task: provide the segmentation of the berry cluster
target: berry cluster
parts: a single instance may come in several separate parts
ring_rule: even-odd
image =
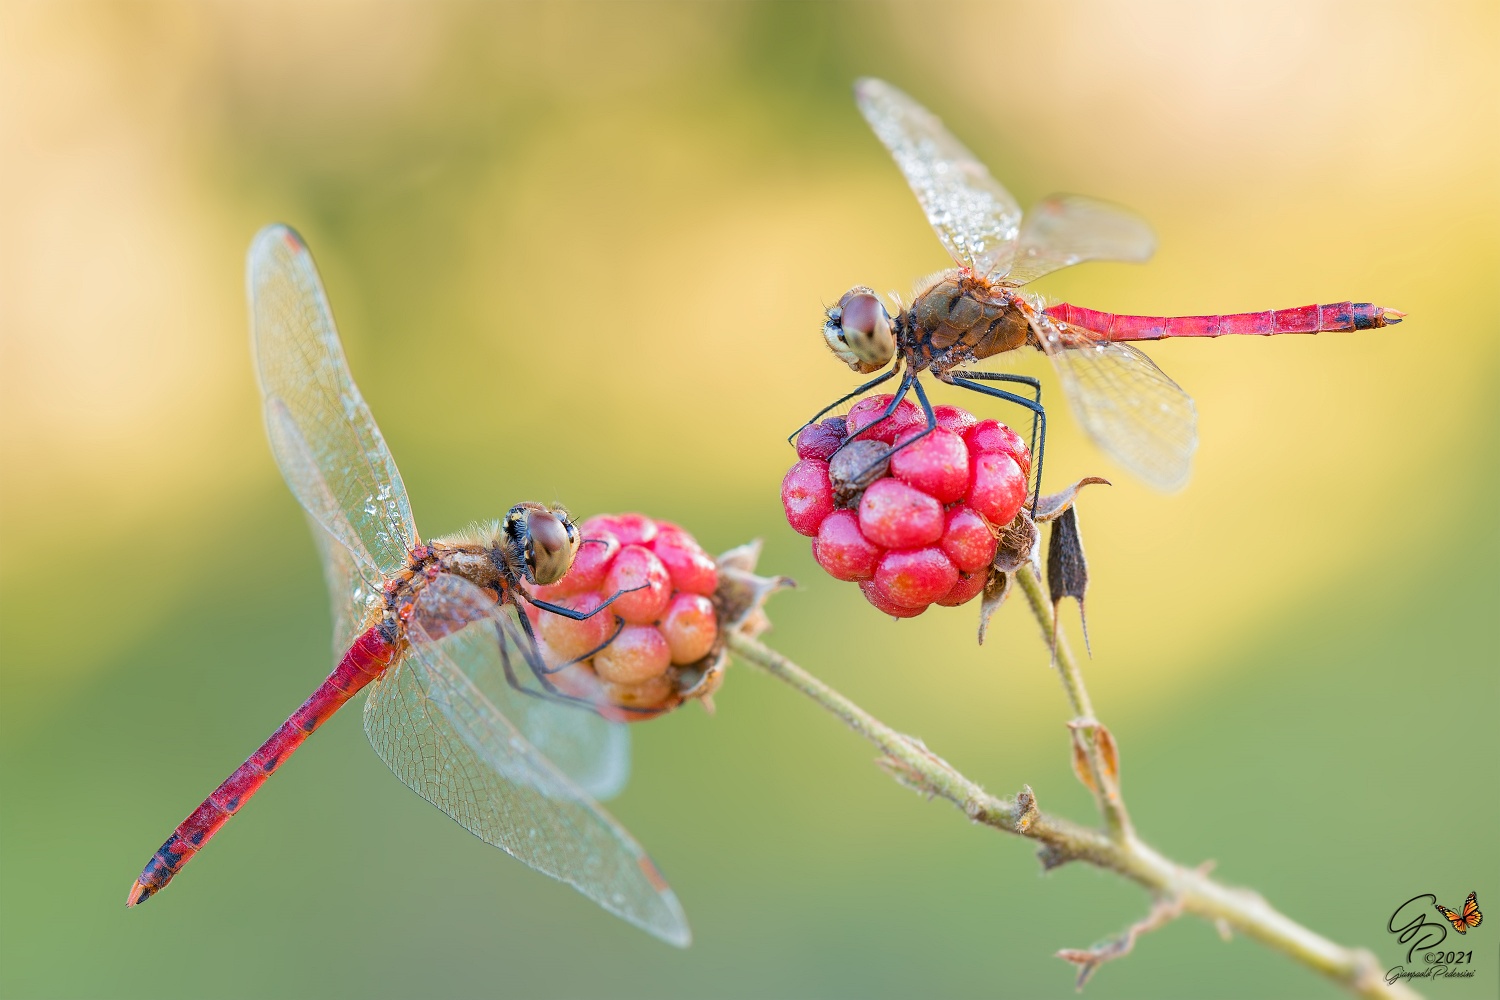
[[[568,573],[556,583],[532,588],[535,597],[578,611],[591,612],[615,594],[622,593],[607,609],[578,621],[525,606],[555,685],[564,693],[594,701],[605,716],[620,721],[640,721],[674,708],[686,698],[709,695],[721,672],[709,669],[719,644],[719,623],[713,598],[720,580],[716,563],[682,527],[639,514],[593,516],[579,526],[584,541]]]
[[[797,439],[798,462],[785,474],[781,498],[791,528],[811,539],[815,560],[836,579],[856,582],[871,605],[897,618],[914,617],[931,605],[960,606],[983,592],[997,548],[998,531],[1015,519],[1027,500],[1031,457],[1022,439],[1007,426],[947,404],[933,407],[937,428],[916,440],[928,426],[922,411],[905,399],[887,418],[879,419],[893,398],[888,393],[861,399],[846,415],[808,426]]]

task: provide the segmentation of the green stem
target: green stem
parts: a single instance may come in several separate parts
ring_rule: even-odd
[[[882,751],[881,764],[901,783],[956,804],[972,820],[1040,843],[1043,864],[1049,868],[1077,859],[1117,873],[1223,929],[1234,929],[1313,968],[1361,997],[1410,999],[1417,996],[1402,984],[1386,985],[1373,954],[1335,944],[1278,912],[1256,893],[1220,885],[1204,873],[1169,861],[1136,837],[1127,826],[1121,830],[1097,831],[1040,811],[1029,787],[1013,798],[996,798],[928,749],[919,740],[896,731],[787,658],[740,632],[730,632],[726,643],[738,657],[791,686],[829,711]],[[1059,667],[1076,711],[1089,705],[1075,662],[1059,648]]]

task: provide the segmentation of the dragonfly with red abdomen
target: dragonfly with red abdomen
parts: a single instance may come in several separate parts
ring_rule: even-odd
[[[1379,328],[1400,322],[1404,313],[1367,303],[1343,303],[1218,316],[1166,317],[1117,315],[1063,303],[1050,305],[1020,289],[1031,280],[1090,259],[1143,262],[1154,252],[1155,236],[1146,223],[1124,209],[1084,197],[1054,194],[1024,213],[1013,197],[934,115],[896,87],[865,77],[854,87],[858,108],[899,166],[945,248],[958,266],[921,282],[908,308],[897,301],[894,317],[868,287],[854,287],[826,312],[823,335],[832,352],[860,375],[891,368],[819,412],[812,420],[906,370],[884,416],[892,415],[909,390],[914,392],[926,415],[926,427],[894,445],[901,448],[937,427],[918,374],[927,370],[940,381],[1016,404],[1032,412],[1036,486],[1039,494],[1047,423],[1037,378],[971,369],[973,363],[1026,346],[1043,351],[1053,363],[1064,392],[1086,431],[1099,446],[1152,485],[1168,491],[1185,483],[1197,443],[1195,407],[1190,397],[1131,342],[1180,337],[1332,332]],[[1006,391],[985,382],[1025,386],[1021,392]]]
[[[309,699],[181,824],[152,858],[129,892],[130,907],[159,892],[310,735],[361,689],[370,686],[363,726],[375,751],[403,782],[481,839],[581,891],[609,911],[670,943],[684,947],[691,937],[679,901],[644,850],[594,799],[618,792],[628,773],[628,738],[623,725],[600,714],[625,712],[588,671],[572,671],[565,691],[552,680],[561,668],[545,663],[520,601],[579,621],[607,607],[619,593],[586,614],[538,599],[528,588],[555,583],[567,573],[583,539],[565,508],[518,503],[500,520],[424,544],[419,538],[399,471],[349,371],[315,266],[301,237],[285,226],[269,226],[252,241],[247,268],[253,343],[271,448],[287,483],[307,515],[323,559],[334,608],[336,667]]]

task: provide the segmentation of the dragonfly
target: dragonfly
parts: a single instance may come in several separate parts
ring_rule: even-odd
[[[910,390],[914,392],[926,418],[926,428],[895,446],[905,447],[937,427],[918,374],[926,371],[941,382],[1010,402],[1030,411],[1038,495],[1046,436],[1046,417],[1039,380],[1028,376],[972,369],[973,363],[1026,346],[1042,351],[1054,365],[1064,394],[1089,437],[1125,467],[1163,492],[1185,484],[1197,445],[1196,412],[1192,398],[1132,343],[1179,337],[1333,332],[1379,328],[1400,323],[1404,313],[1369,303],[1346,302],[1249,313],[1174,317],[1113,314],[1064,303],[1051,305],[1021,289],[1029,282],[1060,269],[1090,260],[1145,262],[1157,243],[1149,225],[1128,210],[1089,197],[1050,195],[1024,214],[1017,201],[932,113],[896,87],[875,78],[861,78],[854,87],[858,109],[894,159],[956,267],[920,282],[908,307],[895,298],[894,316],[868,286],[855,286],[824,312],[823,338],[833,353],[859,375],[890,368],[822,410],[810,421],[905,371],[882,418],[892,415]],[[1022,386],[1016,393],[986,383]]]
[[[516,504],[500,519],[447,538],[421,542],[397,466],[350,373],[318,273],[304,240],[287,226],[271,225],[255,236],[248,254],[247,277],[254,351],[271,449],[288,485],[305,512],[319,549],[333,605],[336,666],[313,694],[173,832],[133,883],[126,904],[133,907],[159,892],[315,730],[365,687],[364,730],[376,753],[402,781],[473,834],[537,870],[569,884],[608,911],[674,945],[687,946],[691,935],[679,901],[647,853],[595,800],[619,792],[630,770],[625,726],[602,717],[603,687],[585,688],[586,670],[570,678],[565,694],[554,681],[520,602],[578,619],[588,615],[535,598],[527,588],[555,582],[567,572],[582,541],[573,520],[561,505]]]

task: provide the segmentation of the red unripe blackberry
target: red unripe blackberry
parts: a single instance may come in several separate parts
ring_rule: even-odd
[[[888,548],[913,548],[936,542],[941,536],[944,524],[944,513],[941,503],[930,495],[897,480],[888,478],[876,481],[865,490],[859,505],[859,524],[862,534],[873,543]]]
[[[890,472],[896,478],[946,504],[964,496],[969,480],[969,453],[962,436],[940,427],[924,435],[921,427],[908,430],[895,440],[898,449],[890,459]]]
[[[891,603],[908,607],[923,607],[945,596],[958,581],[959,571],[937,546],[918,549],[890,551],[883,555],[878,563],[873,581],[877,592]]]
[[[935,602],[942,606],[952,607],[964,604],[980,595],[983,591],[987,582],[988,576],[987,572],[975,572],[973,573],[960,573],[958,580],[946,595]]]
[[[892,602],[881,593],[873,580],[859,581],[859,588],[869,603],[882,612],[897,618],[910,618],[921,614],[926,610],[926,606],[911,608]]]
[[[933,411],[937,426],[956,433],[962,437],[978,422],[978,418],[963,408],[948,404],[941,404],[933,407]]]
[[[583,620],[574,620],[552,613],[539,614],[539,636],[556,655],[559,663],[574,660],[596,650],[608,640],[615,627],[614,618],[606,611]],[[600,606],[605,599],[596,593],[584,593],[553,602],[574,610],[587,613]]]
[[[639,545],[626,545],[615,558],[606,575],[603,590],[611,595],[619,591],[626,591],[610,606],[609,611],[631,624],[649,625],[655,622],[665,610],[672,592],[670,576],[660,560],[648,549]]]
[[[992,419],[987,419],[978,422],[966,432],[965,439],[972,453],[984,453],[988,452],[1008,454],[1015,460],[1025,475],[1029,476],[1031,465],[1031,456],[1026,444],[1014,430]]]
[[[834,510],[823,520],[813,544],[814,557],[823,568],[836,579],[844,581],[868,580],[873,577],[876,564],[883,550],[865,538],[860,529],[858,518],[851,510]]]
[[[645,515],[633,514],[599,515],[587,520],[579,527],[584,538],[591,537],[591,533],[596,530],[607,531],[615,535],[622,546],[635,545],[649,545],[658,533],[658,523]]]
[[[799,458],[828,461],[847,435],[846,419],[842,417],[834,417],[806,427],[799,435],[796,444]]]
[[[1013,457],[1006,453],[982,452],[972,456],[967,504],[980,513],[994,525],[1007,525],[1018,514],[1025,502],[1028,491],[1027,478]]]
[[[637,722],[649,719],[673,705],[676,693],[671,677],[665,673],[635,684],[627,684],[606,682],[602,686],[606,704],[599,709],[599,714],[613,722]],[[610,706],[623,706],[616,709]]]
[[[606,682],[621,684],[638,684],[665,673],[671,661],[670,647],[658,629],[650,625],[626,624],[609,645],[594,656],[592,662],[595,673]]]
[[[804,459],[792,467],[784,478],[782,486],[782,500],[789,524],[799,533],[810,537],[816,535],[820,523],[834,508],[833,494],[827,462],[815,459]]]
[[[664,530],[657,535],[651,546],[652,551],[667,570],[673,587],[677,590],[711,597],[716,591],[718,579],[716,563],[690,536],[680,530]]]
[[[900,434],[912,427],[925,426],[925,416],[908,400],[903,400],[890,417],[878,420],[894,398],[892,394],[879,394],[865,398],[854,404],[846,418],[847,433],[850,438],[857,437],[862,440],[877,440],[889,444]]]
[[[713,603],[705,596],[680,591],[672,599],[658,627],[669,648],[671,663],[686,666],[699,660],[710,652],[717,637],[717,617]]]
[[[945,528],[940,542],[941,548],[959,570],[963,572],[978,572],[987,570],[994,558],[998,543],[995,531],[987,520],[975,511],[965,506],[956,506],[947,511]]]

